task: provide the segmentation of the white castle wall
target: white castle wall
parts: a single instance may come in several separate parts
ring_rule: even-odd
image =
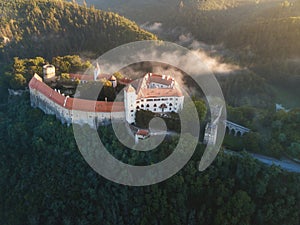
[[[30,93],[31,103],[32,107],[37,107],[41,109],[45,113],[51,115],[56,115],[56,118],[60,120],[62,123],[66,123],[69,125],[72,123],[81,125],[86,124],[93,128],[97,127],[101,124],[110,121],[111,119],[124,121],[124,112],[93,112],[74,110],[70,110],[59,105],[51,100],[41,93],[34,89],[30,89]]]
[[[175,92],[174,96],[147,97],[143,98],[138,97],[135,89],[131,85],[126,89],[124,91],[124,111],[120,112],[94,112],[78,110],[72,110],[65,106],[67,99],[67,97],[63,106],[50,99],[42,93],[34,88],[30,88],[31,106],[40,108],[47,114],[55,115],[61,122],[69,124],[73,123],[82,125],[86,124],[94,128],[113,119],[116,120],[125,120],[130,124],[135,122],[135,115],[137,110],[141,109],[159,113],[164,112],[178,112],[183,108],[184,96]],[[169,88],[175,86],[175,81],[170,85],[159,84],[154,82],[150,84],[154,87],[149,89],[162,88]],[[150,74],[146,74],[139,85],[138,89],[143,88],[148,89],[147,82]],[[39,76],[35,74],[35,78],[41,82],[43,81]],[[164,74],[162,79],[165,79]]]

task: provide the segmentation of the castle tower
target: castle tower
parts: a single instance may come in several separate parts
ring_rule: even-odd
[[[53,65],[47,64],[48,65],[44,65],[43,68],[43,73],[44,81],[47,82],[51,81],[55,81],[55,67]]]
[[[112,75],[109,80],[112,84],[112,85],[114,88],[117,87],[117,80],[115,76],[113,75]]]
[[[134,123],[135,122],[136,104],[136,100],[137,96],[136,95],[136,91],[132,85],[129,85],[124,91],[124,97],[125,115],[126,121],[130,124]]]
[[[96,81],[98,77],[101,73],[101,70],[99,65],[97,62],[96,67],[94,71],[94,81]]]

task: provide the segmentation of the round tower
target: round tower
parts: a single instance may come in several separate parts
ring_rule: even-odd
[[[136,97],[136,92],[135,88],[131,85],[129,84],[127,88],[125,88],[124,93],[124,97],[125,115],[126,121],[130,124],[134,123],[135,121],[136,105],[136,101],[137,95]]]
[[[109,80],[112,84],[112,85],[114,88],[117,87],[117,80],[115,76],[113,75],[112,75]]]
[[[44,81],[55,81],[55,67],[53,65],[47,64],[48,65],[44,65],[43,68],[43,73]]]

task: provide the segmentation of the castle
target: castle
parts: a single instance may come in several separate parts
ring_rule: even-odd
[[[135,88],[130,83],[124,91],[124,96],[125,118],[128,123],[135,123],[135,112],[141,109],[148,110],[157,113],[177,112],[183,108],[184,97],[174,78],[169,76],[147,73],[144,77],[137,82],[137,87]]]
[[[183,108],[184,97],[176,81],[170,76],[148,73],[141,79],[137,82],[132,82],[128,79],[123,79],[119,81],[123,84],[128,84],[124,91],[124,102],[95,101],[68,97],[58,91],[54,90],[44,82],[53,80],[55,76],[55,67],[51,65],[47,65],[43,67],[44,76],[44,80],[39,75],[35,74],[29,83],[31,106],[40,108],[47,114],[54,115],[63,123],[87,124],[94,128],[104,123],[111,121],[112,117],[115,120],[126,121],[130,124],[135,123],[135,115],[137,111],[141,109],[151,111],[155,113],[160,113],[177,112]],[[111,81],[113,87],[117,86],[117,79],[113,76],[101,74],[98,64],[93,76],[74,74],[70,74],[70,79],[78,79],[82,83],[99,80],[101,78],[105,78]]]

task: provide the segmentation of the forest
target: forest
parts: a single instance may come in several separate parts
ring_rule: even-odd
[[[29,57],[42,56],[49,60],[54,56],[80,53],[88,57],[95,58],[106,51],[121,44],[139,40],[147,40],[156,39],[155,35],[143,30],[135,23],[115,13],[97,10],[93,7],[81,6],[75,2],[69,3],[63,0],[21,0],[11,1],[1,0],[0,3],[0,61],[11,61],[13,57],[17,57],[24,58]]]
[[[62,124],[53,116],[45,115],[38,109],[31,109],[28,94],[21,97],[10,97],[5,107],[1,106],[0,133],[0,171],[1,175],[0,184],[1,201],[0,220],[1,224],[138,224],[216,224],[238,225],[243,224],[298,225],[300,220],[299,206],[300,198],[300,175],[286,172],[275,166],[268,167],[260,163],[244,153],[242,157],[220,153],[212,165],[205,172],[198,172],[197,165],[203,152],[203,147],[199,144],[191,161],[178,174],[163,182],[155,185],[142,187],[132,187],[115,184],[103,178],[93,171],[84,160],[77,148],[72,132],[72,128]],[[109,150],[122,160],[130,160],[131,164],[137,163],[141,160],[148,162],[155,159],[145,154],[140,155],[135,151],[124,150],[114,135],[111,127],[99,127],[99,134]],[[152,157],[165,157],[177,144],[172,140],[165,140],[158,150],[159,155],[153,153]]]

